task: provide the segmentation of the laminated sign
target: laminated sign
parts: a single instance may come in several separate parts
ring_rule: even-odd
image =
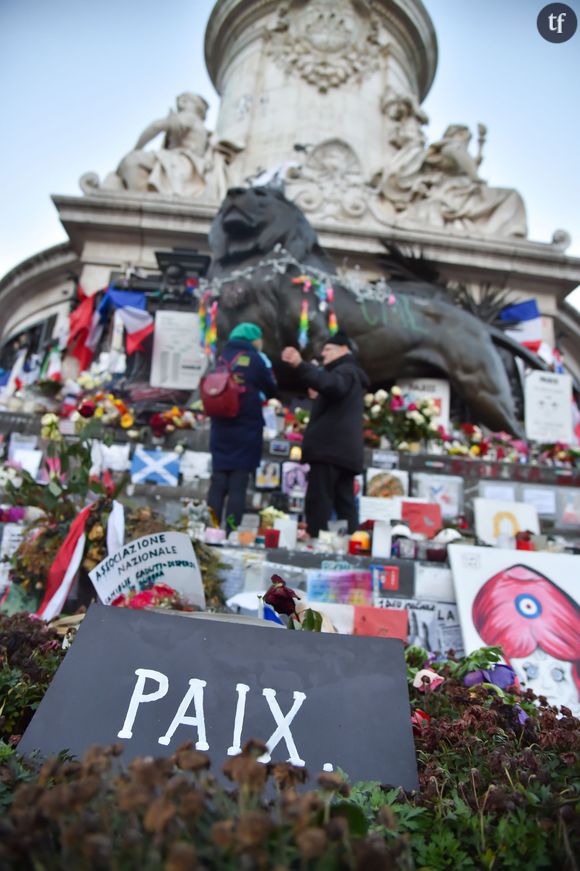
[[[88,573],[102,604],[109,605],[119,596],[132,592],[139,592],[161,583],[166,584],[180,594],[185,600],[202,608],[205,608],[205,596],[198,562],[189,536],[183,533],[173,532],[163,532],[144,536],[128,543],[112,554],[110,554]]]
[[[210,756],[213,771],[218,777],[225,759],[237,755],[250,738],[265,742],[268,749],[259,761],[289,761],[315,775],[324,770],[343,769],[354,780],[376,780],[411,790],[418,784],[402,641],[397,639],[353,637],[232,624],[211,620],[92,605],[19,746],[19,752],[39,751],[44,756],[67,749],[72,754],[81,754],[92,745],[123,744],[122,763],[137,756],[169,756],[187,740]]]

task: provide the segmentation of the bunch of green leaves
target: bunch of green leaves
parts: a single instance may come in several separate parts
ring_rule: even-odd
[[[55,524],[74,519],[78,511],[79,507],[83,507],[91,493],[102,495],[105,491],[103,484],[90,478],[91,458],[91,444],[93,439],[99,438],[106,442],[112,438],[111,433],[104,433],[102,425],[98,419],[92,419],[75,438],[48,439],[45,449],[47,459],[55,461],[56,472],[49,472],[49,483],[40,485],[26,470],[19,473],[23,483],[18,487],[8,480],[5,489],[7,502],[15,506],[28,506],[40,508],[45,514],[49,521]],[[125,484],[122,480],[117,491]]]

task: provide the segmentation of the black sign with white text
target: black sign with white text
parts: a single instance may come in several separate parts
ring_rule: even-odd
[[[45,756],[67,749],[77,756],[93,744],[123,743],[123,761],[140,755],[169,755],[188,739],[211,757],[214,771],[218,772],[228,755],[236,755],[250,737],[266,741],[270,752],[261,760],[285,761],[306,766],[311,774],[340,767],[355,781],[372,779],[408,789],[417,788],[417,774],[402,643],[398,640],[288,631],[93,605],[85,618],[75,640],[53,680],[18,748],[23,754],[38,750]]]

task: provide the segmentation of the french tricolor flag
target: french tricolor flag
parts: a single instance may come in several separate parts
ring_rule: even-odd
[[[146,301],[145,294],[141,292],[120,290],[109,288],[100,305],[98,312],[100,317],[103,322],[110,308],[115,310],[115,319],[121,322],[126,334],[126,352],[130,355],[143,348],[143,341],[154,332],[154,318],[146,309]]]
[[[504,333],[533,352],[537,353],[543,339],[542,322],[542,317],[535,299],[532,299],[505,307],[500,313],[500,319],[505,322],[514,324],[513,329],[506,329]]]

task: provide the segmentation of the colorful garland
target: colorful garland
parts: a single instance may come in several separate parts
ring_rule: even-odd
[[[334,289],[323,280],[319,280],[303,273],[292,280],[293,284],[302,285],[304,296],[302,301],[299,321],[298,342],[300,349],[304,349],[308,345],[309,323],[309,303],[308,294],[313,288],[319,300],[319,311],[328,311],[328,328],[330,335],[334,335],[338,330],[338,323],[334,305]]]

